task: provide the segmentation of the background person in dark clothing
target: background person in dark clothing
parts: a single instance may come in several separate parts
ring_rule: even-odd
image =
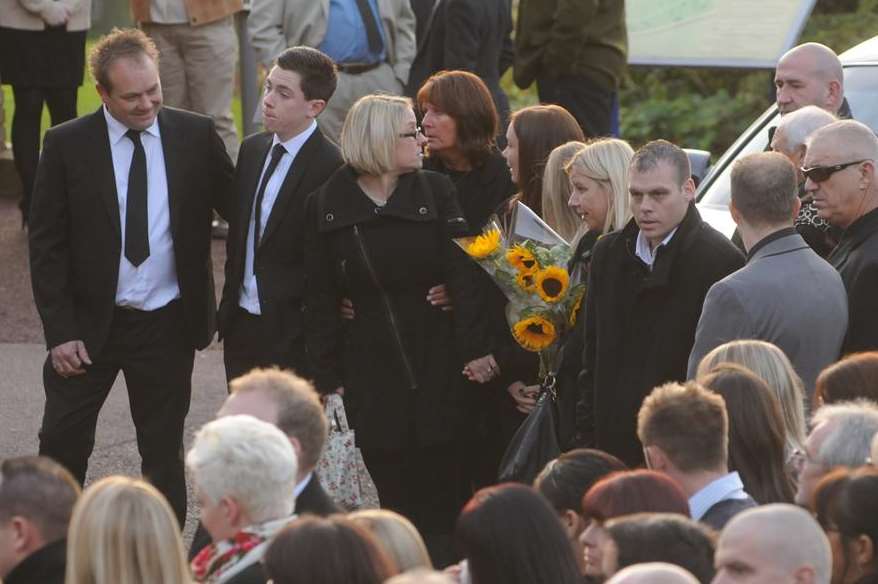
[[[15,166],[21,180],[23,189],[20,205],[23,226],[27,224],[39,157],[41,120],[44,102],[48,107],[53,126],[77,117],[77,89],[83,82],[86,35],[91,23],[91,0],[60,0],[45,2],[35,2],[24,0],[8,0],[0,4],[0,76],[2,83],[12,85],[15,107],[12,121],[11,136]]]
[[[540,102],[562,105],[572,113],[588,137],[610,136],[613,104],[627,58],[627,32],[625,22],[625,2],[620,0],[520,0],[515,45],[514,79],[517,85],[524,89],[536,81]]]
[[[692,201],[695,190],[688,159],[681,149],[663,140],[647,143],[631,161],[629,183],[633,218],[623,229],[600,238],[594,249],[585,304],[585,326],[581,408],[591,408],[591,417],[581,417],[583,423],[578,430],[585,445],[592,445],[617,456],[630,466],[643,464],[642,452],[635,433],[635,419],[643,398],[656,386],[669,380],[683,380],[704,298],[710,285],[744,265],[743,256],[725,237],[702,221]]]
[[[418,41],[418,51],[412,66],[407,90],[407,94],[414,97],[423,83],[430,75],[443,70],[462,70],[472,72],[481,78],[489,89],[500,117],[500,131],[505,130],[510,111],[508,99],[500,84],[501,77],[512,63],[512,49],[511,40],[512,22],[510,0],[437,0],[423,36]]]
[[[79,485],[66,469],[50,459],[43,457],[24,457],[4,460],[0,465],[0,579],[6,584],[64,584],[67,529],[74,506],[80,494]]]

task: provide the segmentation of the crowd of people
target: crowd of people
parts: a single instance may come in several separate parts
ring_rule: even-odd
[[[624,29],[617,3],[560,0],[520,3],[515,52],[516,80],[525,86],[536,80],[543,104],[509,112],[497,79],[508,66],[511,14],[489,3],[440,0],[426,14],[417,43],[415,10],[405,0],[334,2],[328,14],[311,14],[319,2],[253,0],[250,27],[265,70],[260,131],[241,142],[221,133],[222,113],[204,115],[165,106],[166,54],[202,33],[221,34],[237,2],[215,18],[169,2],[134,2],[142,29],[118,29],[96,41],[87,59],[103,104],[99,111],[51,128],[45,137],[27,207],[33,290],[49,349],[43,373],[46,398],[38,455],[0,463],[0,578],[3,582],[336,583],[812,582],[818,584],[866,584],[878,580],[878,472],[870,465],[878,450],[878,323],[871,303],[878,290],[878,137],[849,110],[839,58],[826,46],[807,42],[783,55],[774,74],[781,122],[771,133],[771,151],[749,154],[733,164],[730,211],[738,229],[730,241],[704,221],[694,203],[696,186],[685,151],[660,138],[638,147],[610,136]],[[524,204],[571,245],[570,275],[587,290],[556,371],[559,455],[529,484],[496,483],[501,456],[543,391],[539,360],[511,335],[503,292],[453,240],[480,234],[490,220],[508,225],[514,204]],[[316,471],[331,427],[320,399],[333,394],[341,396],[383,509],[351,511],[338,505]],[[81,490],[94,442],[97,416],[120,370],[125,377],[145,478],[107,477]],[[194,352],[210,344],[219,331],[230,393],[215,420],[201,427],[184,457],[184,422],[189,407]],[[214,211],[229,222],[225,279],[218,309],[213,291],[209,241]],[[538,32],[570,12],[599,28],[588,51],[561,32],[543,47]],[[187,475],[197,497],[200,521],[187,556],[179,530],[187,516]]]

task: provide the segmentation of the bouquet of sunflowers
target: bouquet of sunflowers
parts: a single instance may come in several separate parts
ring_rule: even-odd
[[[482,234],[474,237],[459,238],[454,241],[492,277],[508,299],[506,313],[513,337],[525,350],[540,353],[540,377],[545,387],[551,388],[554,384],[550,378],[554,368],[561,337],[565,331],[573,326],[585,291],[584,284],[572,285],[567,266],[573,252],[567,242],[550,228],[526,206],[517,201],[507,228],[503,228],[499,219],[493,217],[484,228]]]

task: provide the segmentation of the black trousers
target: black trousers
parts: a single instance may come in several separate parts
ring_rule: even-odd
[[[559,105],[565,108],[576,118],[587,138],[593,138],[611,135],[614,92],[597,86],[590,79],[580,76],[563,76],[558,78],[538,77],[537,82],[538,95],[540,102]]]
[[[116,308],[107,344],[100,354],[92,357],[93,364],[86,367],[86,374],[64,378],[56,373],[48,357],[43,367],[46,402],[40,435],[39,454],[51,457],[67,467],[81,483],[85,480],[88,460],[93,450],[98,415],[120,370],[124,373],[142,464],[142,474],[166,496],[182,526],[186,516],[186,490],[183,457],[183,441],[184,421],[189,409],[194,352],[186,333],[181,302],[177,300],[160,309],[149,312]]]
[[[236,307],[224,334],[224,362],[228,382],[248,372],[254,368],[264,368],[276,366],[282,369],[288,369],[307,379],[311,377],[311,369],[307,355],[304,336],[301,330],[287,330],[264,316],[254,315],[239,307]]]
[[[48,106],[53,126],[76,117],[77,87],[51,88],[14,86],[13,91],[15,107],[12,122],[11,137],[15,166],[23,186],[23,194],[20,206],[25,223],[29,214],[30,202],[34,184],[39,157],[41,121],[44,102]]]

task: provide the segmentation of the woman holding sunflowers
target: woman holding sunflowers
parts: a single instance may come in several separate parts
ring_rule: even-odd
[[[459,378],[462,363],[483,356],[484,348],[468,337],[475,310],[471,285],[476,269],[451,240],[467,233],[466,222],[459,209],[452,182],[441,174],[422,170],[422,148],[425,142],[408,98],[372,94],[358,100],[349,112],[341,133],[341,151],[346,163],[308,200],[305,255],[306,275],[306,330],[318,391],[343,395],[364,459],[377,487],[382,505],[408,516],[420,530],[437,562],[447,559],[448,546],[460,500],[456,483],[460,468],[460,436],[467,408]],[[454,302],[454,311],[446,311],[428,300],[428,290],[443,282]],[[342,297],[351,298],[353,318],[344,323],[338,308]]]

